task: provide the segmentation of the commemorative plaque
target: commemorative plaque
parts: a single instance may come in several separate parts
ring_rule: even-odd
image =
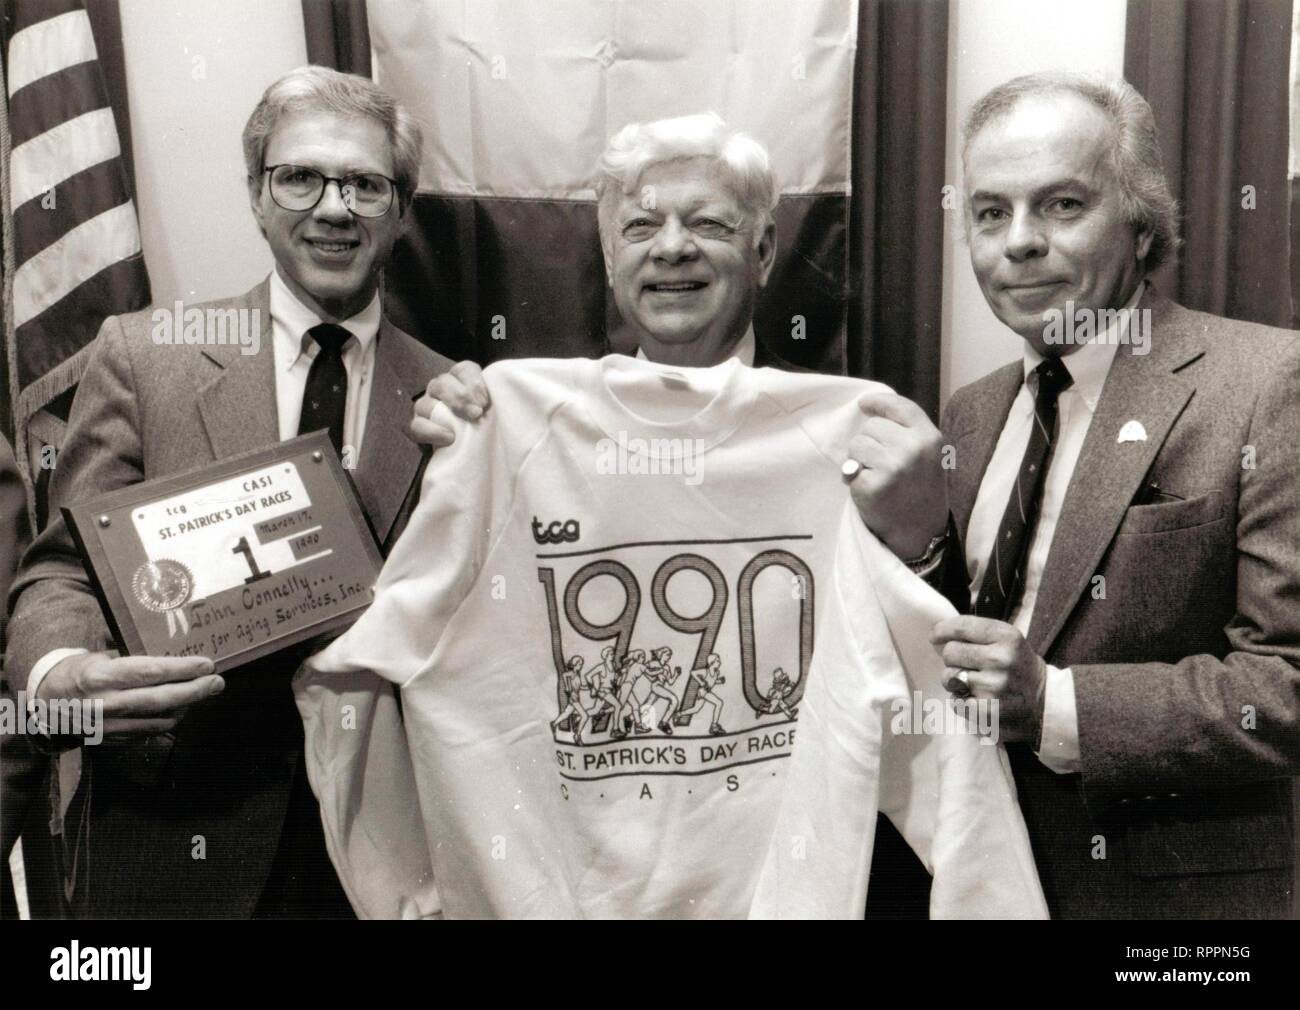
[[[180,475],[144,482],[61,509],[123,655],[208,656],[221,673],[312,637],[345,628],[370,604],[382,559],[355,490],[325,432],[315,432]]]

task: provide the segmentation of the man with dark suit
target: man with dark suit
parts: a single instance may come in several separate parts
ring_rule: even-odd
[[[967,122],[964,151],[967,225],[973,268],[990,308],[1025,341],[1024,356],[954,394],[940,426],[956,454],[947,489],[953,532],[945,559],[967,588],[971,613],[935,626],[934,642],[952,672],[951,690],[997,700],[1022,806],[1051,913],[1060,917],[1282,917],[1288,913],[1294,849],[1290,779],[1300,771],[1300,396],[1298,334],[1185,310],[1162,296],[1144,280],[1178,245],[1175,207],[1162,173],[1152,112],[1126,82],[1042,73],[1009,81],[975,103]]]
[[[405,435],[413,398],[449,363],[383,318],[379,293],[382,271],[402,227],[418,178],[421,134],[408,112],[370,81],[315,66],[290,72],[268,88],[245,128],[243,141],[252,210],[276,260],[271,276],[246,294],[198,307],[249,321],[250,342],[167,343],[164,309],[106,320],[76,397],[50,491],[55,507],[206,464],[305,432],[325,428],[353,477],[377,539],[390,543],[402,526],[421,452]],[[66,883],[75,914],[96,917],[345,917],[352,913],[326,854],[317,807],[303,772],[302,733],[289,682],[309,644],[217,676],[206,658],[118,657],[68,530],[52,508],[53,520],[28,552],[13,589],[9,669],[37,696],[103,701],[105,743],[60,757],[80,766],[60,778],[77,786],[59,802]]]
[[[29,810],[39,790],[46,763],[44,757],[32,749],[25,734],[0,734],[0,918],[10,919],[18,917],[17,902],[9,867],[9,857],[17,842]],[[29,540],[26,495],[13,451],[7,439],[0,435],[0,599],[6,595],[20,558]],[[11,683],[4,667],[0,663],[0,699],[17,710],[18,685]],[[5,615],[0,615],[0,649],[6,639]]]

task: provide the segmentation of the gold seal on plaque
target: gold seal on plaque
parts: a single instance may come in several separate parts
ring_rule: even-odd
[[[142,564],[136,571],[132,580],[132,589],[137,600],[150,612],[167,614],[169,637],[173,637],[178,631],[189,632],[188,621],[181,607],[187,602],[193,589],[194,581],[191,571],[183,563],[170,559],[160,559]]]

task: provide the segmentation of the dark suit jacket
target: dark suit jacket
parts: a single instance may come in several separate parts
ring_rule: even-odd
[[[1,734],[0,739],[0,918],[15,918],[17,911],[8,865],[8,857],[18,838],[33,800],[37,795],[45,768],[45,759],[31,748],[25,735]],[[21,554],[29,540],[25,491],[9,441],[0,436],[0,595],[1,600],[6,595]],[[23,686],[12,682],[4,667],[0,664],[0,697],[17,709],[17,691]],[[0,648],[5,640],[5,614],[0,614]]]
[[[1149,290],[1139,307],[1152,310],[1150,354],[1119,347],[1063,503],[1028,634],[1028,644],[1050,664],[1073,669],[1077,697],[1081,775],[1056,775],[1021,745],[1010,748],[1023,809],[1051,912],[1060,917],[1133,917],[1286,916],[1294,853],[1290,779],[1300,771],[1300,347],[1295,333],[1188,311]],[[957,452],[947,491],[956,531],[964,538],[979,485],[1024,374],[1019,360],[956,392],[944,413],[943,431]],[[1142,423],[1145,440],[1118,442],[1119,430],[1132,419]],[[1148,503],[1142,489],[1153,481],[1169,495]]]
[[[781,370],[799,373],[811,373],[813,370],[797,365],[781,357],[763,340],[756,338],[755,353],[753,367],[769,367]]]
[[[252,913],[274,857],[302,744],[302,732],[289,682],[306,646],[228,673],[223,694],[192,708],[171,734],[84,748],[81,783],[64,831],[66,875],[74,914],[98,917],[240,917]],[[266,281],[241,297],[210,303],[214,309],[260,310],[260,353],[244,356],[238,346],[155,346],[150,311],[106,320],[76,397],[51,487],[52,522],[29,549],[13,588],[8,669],[21,684],[38,658],[58,647],[110,648],[112,639],[57,507],[134,483],[178,473],[279,440],[268,285]],[[414,399],[449,362],[384,320],[378,332],[366,428],[354,481],[380,543],[389,542],[406,519],[401,513],[422,454],[405,434]]]

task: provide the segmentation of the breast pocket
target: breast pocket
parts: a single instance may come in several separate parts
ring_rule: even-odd
[[[1215,490],[1191,499],[1129,507],[1118,531],[1118,535],[1135,535],[1159,533],[1193,528],[1220,520],[1224,514],[1225,499],[1221,491]]]

